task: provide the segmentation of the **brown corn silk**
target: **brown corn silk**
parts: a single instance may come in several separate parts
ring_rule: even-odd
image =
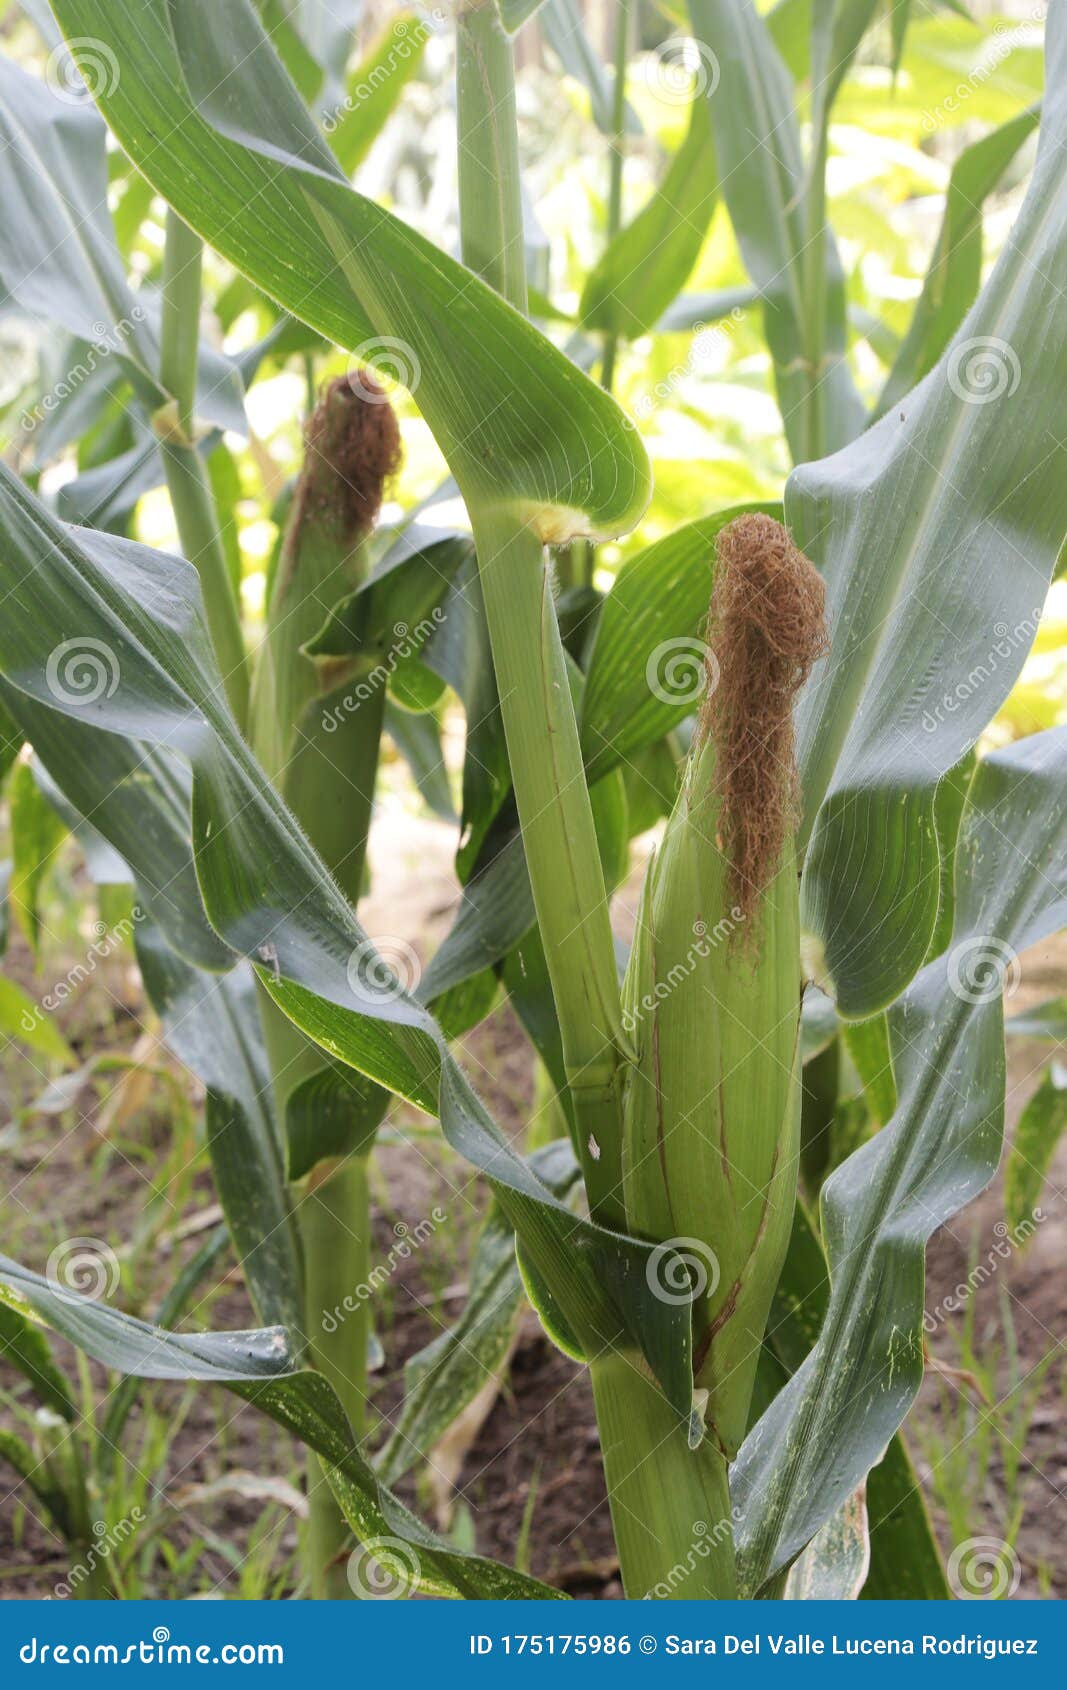
[[[825,589],[822,578],[779,523],[764,513],[748,513],[727,526],[718,537],[718,564],[709,617],[709,688],[699,727],[700,739],[711,737],[716,753],[716,788],[720,799],[719,836],[730,865],[731,896],[747,917],[753,915],[762,893],[779,864],[787,837],[795,829],[800,809],[794,750],[793,709],[797,694],[828,645],[824,615]]]

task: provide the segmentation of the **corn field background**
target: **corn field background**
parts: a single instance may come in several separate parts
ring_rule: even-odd
[[[6,0],[0,22],[0,1596],[45,1598],[772,1597],[1019,1599],[1063,1596],[1067,1033],[1067,188],[1067,0],[586,0],[497,0],[423,8],[336,0]]]

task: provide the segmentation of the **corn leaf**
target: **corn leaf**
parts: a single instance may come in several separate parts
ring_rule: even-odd
[[[707,103],[701,95],[694,103],[686,136],[670,163],[663,180],[635,218],[619,231],[587,278],[579,307],[581,326],[636,338],[652,329],[683,288],[698,259],[718,197],[715,145]]]
[[[539,27],[546,41],[559,60],[565,73],[585,86],[589,96],[592,120],[604,134],[612,134],[614,124],[611,86],[598,54],[589,39],[577,0],[542,0],[539,12]],[[628,133],[640,133],[641,125],[629,102],[626,109],[626,127]]]
[[[14,981],[4,976],[0,976],[0,1036],[4,1037],[5,1047],[12,1041],[21,1044],[49,1062],[57,1062],[64,1066],[74,1066],[77,1060],[72,1050],[47,1012]]]
[[[867,1476],[866,1491],[871,1566],[861,1594],[864,1599],[946,1600],[949,1592],[921,1487],[904,1446],[902,1433],[898,1433],[890,1442],[883,1457]],[[826,1315],[830,1286],[825,1256],[805,1203],[798,1200],[786,1261],[779,1281],[765,1343],[780,1368],[777,1390],[804,1362],[817,1340]]]
[[[136,928],[136,952],[149,999],[162,1021],[164,1039],[171,1051],[206,1085],[206,1132],[214,1182],[257,1317],[265,1323],[299,1330],[302,1319],[299,1242],[285,1182],[280,1138],[273,1118],[271,1083],[263,1043],[252,971],[246,963],[219,977],[185,963],[146,922]]]
[[[69,831],[40,790],[31,763],[21,757],[12,771],[8,784],[8,797],[12,853],[12,870],[8,893],[11,910],[36,956],[40,955],[43,924],[40,905],[47,878],[57,853]]]
[[[396,106],[404,88],[418,70],[429,35],[424,25],[410,12],[402,10],[384,24],[378,36],[346,80],[346,94],[329,129],[331,145],[345,173],[351,175],[362,162]]]
[[[48,1466],[34,1450],[19,1436],[6,1428],[0,1428],[0,1458],[8,1463],[26,1484],[39,1503],[43,1506],[61,1534],[68,1537],[72,1534],[72,1518],[68,1498],[60,1483],[51,1477]]]
[[[883,1452],[916,1396],[923,1374],[924,1246],[931,1233],[987,1185],[996,1171],[1002,1145],[1005,1083],[1002,988],[1010,957],[1067,921],[1067,818],[1061,798],[1067,770],[1067,730],[1056,729],[1021,742],[981,763],[970,792],[959,839],[960,885],[951,949],[924,969],[888,1018],[899,1103],[891,1122],[840,1166],[823,1187],[821,1207],[832,1289],[816,1346],[750,1432],[733,1471],[732,1489],[743,1515],[737,1546],[747,1587],[755,1591],[793,1558],[856,1489]]]
[[[408,1361],[404,1371],[405,1396],[391,1423],[390,1435],[373,1464],[385,1483],[392,1485],[420,1459],[425,1459],[461,1412],[499,1371],[507,1357],[524,1294],[516,1257],[514,1232],[499,1208],[492,1210],[477,1241],[471,1265],[469,1290],[460,1318]],[[536,1152],[530,1162],[560,1198],[577,1182],[579,1171],[569,1142],[558,1141]]]
[[[760,291],[764,306],[765,332],[774,363],[779,405],[794,461],[802,462],[844,445],[863,427],[863,409],[846,362],[846,324],[843,274],[833,239],[820,217],[814,230],[806,227],[810,188],[805,169],[791,83],[767,26],[749,0],[689,0],[693,31],[713,60],[718,72],[706,78],[723,192],[750,277]],[[814,240],[821,243],[824,271],[815,290],[806,285],[807,254]]]
[[[874,410],[877,418],[892,410],[935,364],[978,294],[981,281],[983,245],[982,205],[1039,121],[1039,108],[1035,107],[1005,123],[964,150],[952,165],[946,196],[945,210],[935,249],[910,324]]]
[[[47,1279],[0,1255],[0,1282],[41,1320],[91,1356],[119,1373],[152,1379],[199,1380],[221,1384],[263,1411],[316,1452],[324,1461],[331,1487],[356,1534],[367,1543],[385,1536],[405,1545],[411,1587],[431,1595],[509,1599],[559,1598],[561,1593],[505,1566],[458,1550],[433,1534],[379,1482],[353,1442],[352,1433],[337,1396],[321,1374],[295,1370],[284,1329],[276,1327],[231,1333],[177,1334],[71,1292],[58,1293]]]
[[[1062,1070],[1054,1063],[1044,1074],[1036,1091],[1029,1099],[1019,1119],[1007,1156],[1004,1181],[1005,1218],[1009,1227],[1016,1231],[1026,1223],[1034,1221],[1054,1153],[1067,1125],[1067,1089]]]
[[[14,1367],[29,1381],[37,1398],[67,1421],[75,1421],[77,1409],[68,1381],[53,1360],[48,1342],[36,1324],[29,1320],[16,1308],[0,1297],[0,1354],[5,1364]]]
[[[1005,1030],[1008,1035],[1045,1039],[1058,1043],[1067,1043],[1067,998],[1062,997],[1049,1000],[1030,1011],[1022,1011],[1007,1020]]]
[[[164,746],[154,746],[124,735],[103,734],[75,716],[56,713],[52,694],[42,706],[27,693],[3,686],[1,693],[53,781],[78,814],[91,822],[130,867],[146,912],[164,932],[173,948],[190,962],[212,971],[229,967],[235,958],[207,922],[196,880],[189,813],[191,788],[188,768]],[[72,689],[72,695],[85,697],[95,684],[111,685],[110,646],[100,651],[73,636],[51,671],[57,683]],[[78,673],[88,680],[79,690]]]
[[[938,910],[939,858],[934,806],[938,781],[961,760],[1011,689],[1031,645],[1067,523],[1067,348],[1057,303],[1067,282],[1067,191],[1059,163],[1067,122],[1067,27],[1061,12],[1051,13],[1048,32],[1049,88],[1035,173],[1011,238],[982,294],[938,364],[904,404],[835,457],[796,469],[786,487],[785,510],[793,535],[827,578],[831,656],[817,667],[798,709],[797,733],[810,843],[805,870],[805,920],[824,944],[826,967],[845,1015],[855,1018],[884,1008],[901,992],[927,955]]]
[[[0,229],[0,287],[30,315],[59,324],[86,344],[85,362],[64,373],[58,392],[50,395],[50,409],[67,386],[81,387],[86,366],[92,372],[114,355],[149,410],[163,404],[167,396],[159,383],[158,302],[143,290],[136,295],[129,286],[108,210],[106,128],[91,103],[66,101],[44,81],[25,72],[7,57],[0,60],[0,180],[6,212]],[[241,432],[245,427],[241,381],[232,362],[205,345],[199,354],[198,411],[207,420]]]
[[[540,7],[542,0],[497,0],[498,11],[505,29],[511,34],[515,34],[522,26]]]

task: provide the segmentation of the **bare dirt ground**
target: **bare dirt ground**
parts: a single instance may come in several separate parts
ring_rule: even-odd
[[[933,1362],[908,1438],[946,1551],[961,1534],[1012,1537],[1020,1560],[1019,1597],[1067,1593],[1063,1552],[1067,1451],[1063,1438],[1067,1150],[1062,1144],[1042,1200],[1043,1218],[1025,1252],[1014,1251],[965,1305],[930,1336]],[[527,1314],[500,1395],[466,1454],[448,1511],[451,1529],[491,1555],[514,1562],[520,1521],[522,1565],[579,1596],[620,1597],[589,1388],[583,1370],[553,1349]],[[200,1595],[287,1594],[299,1525],[294,1494],[226,1496],[188,1503],[189,1494],[235,1469],[300,1486],[301,1458],[284,1434],[224,1393],[155,1385],[128,1421],[123,1450],[152,1495],[186,1503],[162,1529],[173,1561],[188,1556],[184,1589]],[[36,1089],[8,1051],[4,1071],[13,1102],[0,1118],[6,1251],[39,1268],[58,1241],[80,1235],[106,1238],[117,1246],[137,1238],[160,1200],[153,1180],[167,1167],[166,1201],[180,1195],[182,1215],[211,1210],[212,1191],[201,1161],[190,1184],[174,1177],[172,1096],[156,1077],[121,1124],[107,1123],[109,1085],[88,1082],[75,1105],[58,1118],[15,1115]],[[484,1197],[468,1171],[411,1115],[400,1114],[378,1153],[376,1242],[386,1256],[398,1220],[412,1227],[441,1201],[450,1220],[391,1275],[382,1303],[378,1409],[386,1421],[401,1397],[403,1362],[457,1314]],[[375,938],[413,943],[424,962],[445,932],[455,899],[450,828],[414,817],[389,797],[376,821],[366,925]],[[12,1472],[0,1471],[0,1596],[50,1596],[66,1570],[62,1546]],[[527,1048],[505,1007],[464,1041],[463,1059],[498,1123],[517,1136],[531,1117],[532,1081]],[[59,1019],[79,1051],[132,1048],[142,1030],[137,983],[128,971],[95,980]],[[1003,1209],[999,1181],[935,1238],[929,1254],[927,1308],[935,1306],[997,1241]],[[1058,938],[1025,957],[1010,1013],[1067,990],[1067,943]],[[1053,1053],[1049,1044],[1009,1040],[1009,1128]],[[156,1243],[133,1260],[134,1312],[146,1314],[168,1281],[173,1262]],[[214,1326],[242,1326],[252,1319],[238,1274],[232,1269],[204,1308]],[[405,1481],[402,1493],[431,1516],[442,1504],[428,1486]],[[636,878],[618,900],[620,930],[632,921]],[[267,1561],[275,1582],[249,1589],[250,1571]],[[18,1377],[0,1362],[0,1388],[12,1390]],[[93,1388],[106,1391],[105,1374],[92,1369]],[[56,1351],[73,1370],[70,1352],[57,1341]]]

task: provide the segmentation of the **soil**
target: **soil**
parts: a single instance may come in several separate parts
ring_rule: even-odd
[[[0,1125],[0,1152],[7,1174],[8,1252],[40,1268],[57,1241],[83,1235],[127,1243],[149,1227],[151,1244],[123,1255],[122,1306],[147,1315],[172,1276],[174,1259],[188,1254],[199,1239],[166,1245],[179,1220],[198,1213],[210,1223],[213,1197],[201,1155],[192,1181],[171,1178],[162,1195],[153,1181],[174,1147],[174,1094],[157,1075],[116,1119],[110,1096],[115,1078],[88,1078],[75,1105],[56,1117],[19,1112],[42,1088],[34,1068],[8,1051],[4,1067],[9,1106]],[[466,1454],[455,1493],[446,1503],[409,1479],[399,1487],[404,1498],[496,1558],[514,1563],[521,1522],[521,1565],[578,1597],[621,1597],[588,1383],[583,1370],[552,1347],[527,1312],[502,1387]],[[204,1597],[292,1593],[299,1523],[296,1493],[226,1495],[188,1505],[189,1491],[237,1470],[299,1487],[302,1463],[294,1444],[264,1418],[223,1392],[155,1385],[130,1416],[122,1446],[154,1493],[177,1505],[161,1530],[173,1560],[187,1552],[186,1590]],[[1017,1252],[973,1298],[975,1348],[990,1361],[1001,1397],[1011,1381],[999,1365],[1004,1298],[1012,1314],[1018,1374],[1027,1379],[1055,1347],[1019,1439],[1019,1470],[996,1449],[976,1483],[968,1530],[1006,1536],[1018,1505],[1019,1598],[1067,1593],[1062,1551],[1067,1460],[1062,1438],[1063,1352],[1067,1290],[1061,1267],[1067,1244],[1067,1141],[1060,1148],[1042,1199],[1044,1218],[1025,1252]],[[401,1397],[403,1363],[457,1314],[484,1196],[474,1179],[421,1123],[401,1112],[377,1155],[378,1256],[387,1255],[399,1220],[411,1226],[447,1197],[450,1224],[402,1262],[390,1279],[381,1309],[384,1356],[376,1406],[387,1419]],[[380,940],[417,936],[423,962],[441,938],[454,902],[451,829],[419,818],[390,798],[376,821],[366,926]],[[22,1483],[6,1468],[0,1472],[0,1597],[51,1597],[67,1568],[63,1545]],[[497,1122],[517,1136],[531,1116],[532,1082],[527,1046],[505,1006],[464,1041],[463,1059]],[[104,969],[56,1018],[80,1053],[134,1050],[145,1035],[136,972],[118,962]],[[951,1548],[935,1467],[955,1441],[961,1392],[985,1412],[977,1386],[963,1377],[932,1372],[909,1426],[909,1440],[946,1549]],[[987,1251],[1004,1213],[999,1181],[937,1236],[928,1254],[928,1309],[966,1276],[972,1250]],[[1059,937],[1022,958],[1021,980],[1009,1012],[1038,1003],[1067,987],[1067,943]],[[1008,1120],[1012,1125],[1053,1051],[1047,1044],[1010,1040]],[[253,1323],[238,1273],[222,1266],[198,1320],[222,1328]],[[947,1321],[928,1340],[933,1363],[959,1364],[959,1328]],[[247,1588],[260,1535],[273,1546],[273,1583]],[[617,902],[621,930],[632,922],[637,879]],[[15,946],[13,972],[35,991],[30,962]],[[143,1441],[162,1426],[171,1434],[158,1459]],[[20,1377],[0,1362],[0,1390],[18,1390]],[[76,1377],[71,1351],[56,1339],[56,1355]],[[144,1594],[158,1588],[146,1548]],[[102,1369],[90,1369],[98,1393],[108,1388]],[[53,946],[46,964],[56,977],[62,972]]]

